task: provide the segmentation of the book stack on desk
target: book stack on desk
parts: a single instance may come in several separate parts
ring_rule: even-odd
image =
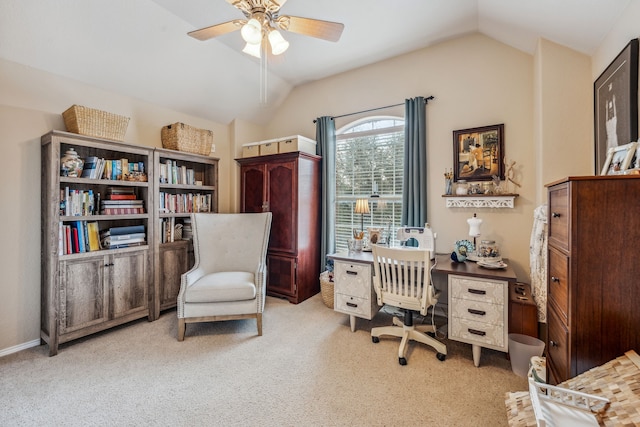
[[[113,227],[106,230],[101,233],[101,241],[103,249],[114,249],[135,246],[146,245],[146,234],[144,225],[138,225],[134,226]]]

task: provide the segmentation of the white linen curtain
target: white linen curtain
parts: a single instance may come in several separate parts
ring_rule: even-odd
[[[530,242],[530,267],[531,285],[533,298],[538,308],[538,321],[542,323],[546,323],[547,287],[547,205],[541,205],[534,210],[534,219]]]

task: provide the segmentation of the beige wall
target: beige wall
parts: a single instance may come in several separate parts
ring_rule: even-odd
[[[125,141],[150,146],[161,146],[159,135],[161,126],[178,121],[213,130],[216,147],[215,156],[220,158],[220,211],[238,210],[238,167],[233,159],[239,157],[242,143],[295,134],[315,138],[314,118],[325,115],[339,115],[403,102],[405,98],[434,95],[436,99],[427,105],[429,185],[429,219],[438,233],[437,250],[449,253],[455,240],[468,237],[466,219],[476,212],[484,221],[482,228],[483,237],[497,239],[521,280],[528,280],[528,249],[533,209],[543,201],[544,185],[549,179],[575,173],[588,173],[589,154],[592,150],[592,139],[576,129],[592,129],[592,118],[584,112],[591,109],[592,67],[588,58],[557,45],[542,41],[535,55],[528,55],[482,35],[476,34],[452,40],[383,62],[298,87],[292,92],[271,122],[265,128],[237,120],[228,125],[214,123],[165,109],[6,61],[0,60],[0,141],[6,159],[0,182],[1,210],[6,230],[0,255],[4,277],[2,309],[0,313],[0,351],[35,343],[39,336],[39,284],[40,230],[39,173],[39,138],[51,129],[65,129],[59,114],[74,103],[103,109],[132,117]],[[517,180],[522,183],[515,209],[446,209],[441,195],[444,188],[443,171],[453,166],[452,130],[498,123],[505,123],[505,149],[507,158],[516,161]],[[402,116],[403,106],[375,113]],[[363,115],[336,120],[338,128]],[[568,96],[559,97],[558,87],[571,89]],[[563,144],[566,150],[555,151],[556,144]],[[609,52],[598,52],[599,56],[608,57]],[[617,46],[611,58],[622,48]]]
[[[61,112],[74,103],[97,108],[132,117],[124,141],[151,147],[161,147],[160,128],[170,123],[183,122],[199,127],[214,130],[215,156],[220,158],[220,183],[219,206],[221,212],[231,211],[231,185],[227,177],[231,172],[231,151],[229,126],[223,125],[144,103],[134,99],[112,93],[0,59],[0,144],[5,165],[0,169],[0,208],[3,232],[0,248],[0,266],[2,273],[2,300],[0,312],[0,355],[3,350],[30,344],[39,339],[40,309],[40,136],[54,129],[65,130]]]

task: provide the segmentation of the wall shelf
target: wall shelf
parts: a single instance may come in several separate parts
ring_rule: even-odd
[[[445,195],[441,196],[446,199],[446,208],[458,207],[465,208],[513,208],[515,199],[519,194],[486,195],[480,195],[477,194],[473,195]]]

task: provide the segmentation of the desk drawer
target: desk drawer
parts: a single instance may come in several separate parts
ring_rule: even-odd
[[[342,294],[369,300],[372,292],[371,275],[371,266],[367,264],[351,263],[336,261],[334,267],[334,273],[335,293]]]
[[[504,322],[504,307],[505,306],[470,300],[458,299],[452,299],[451,316],[468,320],[497,325],[502,325]]]
[[[362,298],[341,294],[335,294],[334,306],[334,310],[346,314],[353,315],[370,320],[372,317],[371,302],[369,298]]]
[[[454,317],[449,319],[449,338],[471,344],[476,344],[482,346],[496,349],[505,350],[507,346],[505,340],[505,332],[503,324],[495,324],[485,323],[463,318]]]
[[[494,304],[502,306],[505,304],[505,296],[508,283],[504,282],[478,278],[468,278],[461,276],[450,275],[449,280],[451,285],[450,288],[451,293],[450,298],[469,300]]]

